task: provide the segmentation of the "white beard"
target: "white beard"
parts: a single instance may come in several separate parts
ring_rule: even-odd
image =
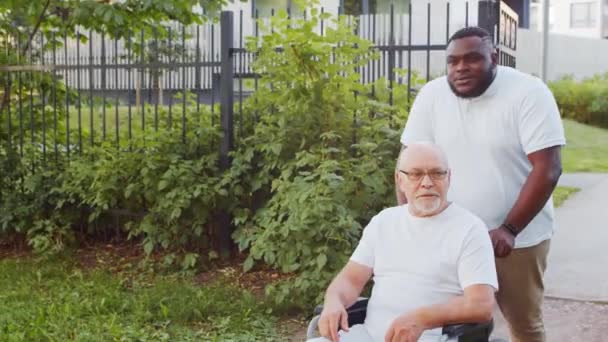
[[[438,197],[434,197],[432,201],[427,200],[423,199],[415,199],[412,203],[417,213],[421,216],[429,216],[433,215],[440,209],[441,205],[441,199]]]

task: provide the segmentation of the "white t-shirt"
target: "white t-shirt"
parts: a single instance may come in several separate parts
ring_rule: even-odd
[[[385,209],[373,218],[364,230],[362,237],[350,260],[372,268],[374,284],[368,305],[365,326],[374,341],[383,341],[387,330],[394,319],[401,315],[420,307],[445,302],[449,299],[463,294],[463,289],[473,284],[487,284],[498,288],[492,245],[484,223],[470,212],[453,203],[447,209],[435,216],[424,218],[412,216],[409,212],[406,205]],[[424,333],[419,341],[437,341],[442,329],[438,328]]]
[[[555,100],[549,89],[541,80],[508,67],[498,66],[496,77],[485,93],[478,97],[469,99],[458,98],[450,89],[445,76],[427,83],[417,95],[400,141],[404,145],[418,141],[432,142],[440,146],[446,153],[452,172],[451,182],[448,199],[466,208],[482,219],[491,230],[504,222],[506,216],[514,204],[532,168],[526,155],[545,148],[565,144],[564,132]],[[554,231],[553,202],[550,198],[540,212],[516,238],[516,248],[533,246],[551,237]]]

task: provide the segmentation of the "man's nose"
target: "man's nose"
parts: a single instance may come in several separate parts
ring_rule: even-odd
[[[468,69],[469,65],[463,60],[461,60],[456,63],[455,70],[459,72],[465,71]]]
[[[430,174],[425,174],[421,180],[421,186],[426,187],[424,188],[429,188],[433,186],[434,184],[429,175]]]

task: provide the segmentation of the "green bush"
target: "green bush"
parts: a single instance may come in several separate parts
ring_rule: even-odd
[[[259,89],[247,101],[248,112],[263,113],[252,134],[240,141],[234,155],[233,167],[228,174],[232,192],[243,205],[233,211],[237,228],[234,236],[241,250],[250,251],[244,265],[247,271],[259,260],[293,276],[288,280],[267,289],[278,302],[289,301],[295,304],[310,305],[320,298],[329,281],[347,261],[369,219],[384,207],[394,204],[393,176],[395,159],[399,149],[399,134],[406,119],[407,95],[405,87],[393,84],[393,106],[389,105],[389,83],[384,79],[369,85],[361,85],[357,67],[377,58],[369,42],[356,36],[354,26],[344,17],[334,21],[323,37],[313,30],[321,18],[328,20],[329,16],[313,9],[309,20],[289,20],[286,13],[280,12],[272,21],[272,31],[268,27],[260,40],[250,39],[248,48],[258,55],[254,68],[264,76],[259,80]],[[276,50],[277,45],[284,47],[282,52]]]
[[[563,117],[572,119],[581,123],[608,128],[608,74],[579,81],[575,81],[572,77],[566,77],[560,80],[550,83],[549,85],[556,99],[559,108]]]
[[[379,58],[370,42],[355,35],[355,22],[344,17],[330,20],[330,15],[313,8],[307,20],[293,20],[283,11],[279,12],[259,40],[249,39],[248,49],[257,55],[254,69],[262,75],[258,81],[259,89],[244,102],[243,123],[232,156],[232,165],[226,172],[218,169],[218,143],[222,135],[208,107],[202,106],[202,112],[193,111],[195,104],[188,102],[186,119],[187,135],[183,140],[180,120],[168,126],[166,113],[160,112],[161,127],[134,131],[133,139],[121,139],[121,143],[107,142],[72,155],[68,163],[65,153],[65,143],[61,142],[58,158],[45,165],[38,162],[42,157],[36,148],[20,157],[14,145],[0,144],[0,169],[9,171],[0,175],[0,233],[5,235],[21,233],[38,252],[58,251],[79,238],[129,237],[141,241],[146,254],[161,249],[170,253],[164,260],[191,267],[200,259],[216,258],[217,230],[214,226],[218,211],[230,212],[236,229],[232,237],[245,256],[244,269],[249,270],[257,263],[264,263],[286,274],[285,280],[266,289],[279,302],[310,306],[322,296],[322,290],[348,259],[369,219],[383,208],[394,204],[393,177],[395,159],[400,147],[399,135],[407,116],[407,87],[381,79],[371,84],[362,84],[357,69]],[[331,23],[323,36],[314,31],[321,19]]]

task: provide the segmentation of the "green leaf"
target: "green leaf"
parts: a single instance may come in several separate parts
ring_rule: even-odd
[[[170,183],[166,180],[161,180],[158,185],[158,189],[159,191],[163,191],[169,184]]]
[[[327,261],[327,256],[324,254],[319,254],[316,260],[317,262],[317,266],[320,270],[321,269],[326,265]]]
[[[151,241],[147,241],[144,245],[144,251],[146,254],[147,255],[151,254],[152,250],[153,252],[154,246],[155,244]]]
[[[252,269],[252,268],[254,264],[253,258],[250,255],[245,261],[243,265],[243,268],[245,272],[247,272]]]

